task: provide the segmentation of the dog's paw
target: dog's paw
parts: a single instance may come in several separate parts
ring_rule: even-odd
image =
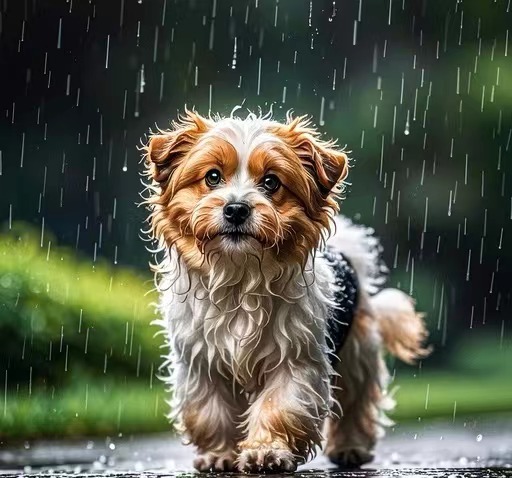
[[[235,468],[234,464],[236,457],[235,452],[231,451],[220,453],[215,453],[209,452],[201,454],[198,454],[193,463],[195,469],[201,472],[223,472],[233,471]]]
[[[356,468],[362,465],[373,461],[374,457],[373,451],[363,447],[349,447],[326,454],[331,462],[343,468]]]
[[[261,445],[253,447],[242,446],[241,451],[237,460],[237,467],[240,472],[255,472],[260,473],[264,472],[268,473],[291,472],[295,471],[297,467],[297,458],[284,444],[272,444],[270,445]]]

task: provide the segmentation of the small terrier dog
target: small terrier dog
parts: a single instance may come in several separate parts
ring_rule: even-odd
[[[395,404],[386,391],[388,373],[383,357],[383,347],[407,363],[428,354],[422,343],[427,334],[421,315],[416,313],[412,299],[397,289],[382,289],[385,268],[379,260],[380,246],[370,229],[355,225],[338,214],[338,198],[348,171],[348,157],[331,141],[324,141],[307,118],[288,115],[285,123],[276,122],[269,116],[206,118],[188,110],[170,129],[153,134],[144,148],[146,172],[150,180],[148,199],[150,231],[164,257],[155,267],[160,295],[160,320],[170,349],[164,367],[169,369],[171,419],[198,449],[194,465],[198,471],[221,471],[266,472],[291,471],[314,456],[318,447],[323,445],[328,459],[341,466],[356,466],[372,460],[374,447],[387,421],[384,413]]]

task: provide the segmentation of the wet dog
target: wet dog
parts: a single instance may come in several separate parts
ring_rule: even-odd
[[[330,460],[340,465],[359,465],[372,459],[375,442],[382,433],[386,411],[392,409],[393,401],[386,393],[388,374],[383,358],[384,348],[407,363],[428,353],[422,344],[427,332],[411,298],[397,289],[382,289],[384,268],[379,259],[380,246],[372,231],[336,214],[348,168],[348,156],[331,141],[324,141],[306,118],[288,116],[284,123],[251,114],[246,118],[206,118],[188,110],[170,129],[152,134],[145,149],[150,231],[164,257],[156,266],[160,296],[159,308],[170,351],[165,364],[169,371],[171,418],[197,450],[194,466],[199,470],[292,471],[312,457],[321,444]]]

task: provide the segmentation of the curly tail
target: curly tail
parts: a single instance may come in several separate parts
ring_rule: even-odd
[[[423,319],[423,315],[415,311],[414,300],[405,293],[397,289],[388,288],[382,290],[370,298],[370,302],[374,317],[377,321],[384,345],[391,354],[407,363],[412,363],[416,360],[427,356],[431,351],[431,347],[424,347],[423,344],[428,335]]]

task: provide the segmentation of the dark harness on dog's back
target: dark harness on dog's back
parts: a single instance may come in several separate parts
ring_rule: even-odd
[[[333,296],[336,306],[329,307],[326,323],[327,323],[327,332],[326,337],[329,348],[329,358],[333,366],[338,363],[337,354],[341,349],[349,333],[354,317],[359,295],[359,284],[355,270],[346,257],[340,252],[328,247],[322,254],[333,271],[334,275],[334,292]]]

